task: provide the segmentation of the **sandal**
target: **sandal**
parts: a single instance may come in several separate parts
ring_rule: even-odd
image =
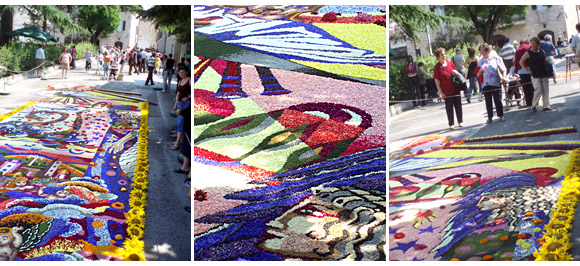
[[[175,173],[186,174],[190,171],[188,170],[189,171],[185,171],[180,168],[174,170]]]

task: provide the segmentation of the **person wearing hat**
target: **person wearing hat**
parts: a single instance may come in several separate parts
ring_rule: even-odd
[[[507,38],[506,37],[504,46],[502,48],[501,52],[501,56],[503,59],[504,64],[507,70],[508,69],[509,69],[514,65],[513,60],[516,51],[515,47],[511,44],[509,38]]]
[[[513,41],[513,45],[515,50],[516,50],[516,52],[519,47],[519,42],[517,41]]]
[[[465,77],[465,59],[461,53],[462,53],[462,49],[457,47],[456,51],[456,55],[451,58],[451,60],[456,67],[456,70],[459,72]],[[466,100],[469,104],[471,101],[470,102],[471,95],[467,95],[467,90],[466,83],[464,87],[465,88],[462,88],[465,93],[466,99]]]

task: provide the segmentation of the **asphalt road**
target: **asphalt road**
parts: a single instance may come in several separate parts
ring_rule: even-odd
[[[472,97],[472,103],[468,104],[463,98],[462,103],[464,128],[457,128],[457,121],[455,121],[456,130],[448,130],[448,123],[444,103],[431,104],[421,109],[414,109],[391,117],[389,121],[389,141],[393,141],[418,136],[432,135],[445,136],[452,138],[466,138],[492,136],[547,129],[574,126],[578,128],[580,124],[580,77],[575,76],[567,81],[561,77],[555,85],[550,79],[550,107],[555,110],[544,112],[540,106],[536,112],[526,108],[519,109],[517,106],[504,113],[506,121],[501,123],[495,114],[492,123],[486,125],[487,114],[484,102],[478,102],[476,97]],[[580,141],[580,132],[530,138],[515,139],[511,142],[573,141]],[[570,253],[576,260],[580,260],[580,208],[577,208],[572,237],[573,248]],[[510,140],[497,140],[502,143],[510,142]]]
[[[135,92],[142,93],[139,97],[158,104],[157,106],[150,105],[149,122],[150,131],[149,136],[149,152],[150,170],[148,178],[149,184],[146,211],[146,226],[144,231],[145,253],[146,260],[171,261],[191,261],[191,214],[185,211],[184,207],[191,206],[191,201],[186,196],[190,188],[184,185],[186,175],[174,173],[173,169],[178,169],[181,165],[176,159],[180,151],[170,150],[173,140],[168,132],[175,127],[176,118],[169,115],[175,98],[175,79],[170,93],[163,93],[153,89],[154,86],[145,86],[146,74],[128,76],[125,71],[124,81],[107,81],[96,75],[94,69],[86,73],[83,60],[78,60],[76,70],[69,70],[68,79],[61,79],[61,70],[48,71],[45,79],[34,78],[13,82],[6,84],[0,82],[0,114],[4,114],[28,102],[41,99],[38,94],[47,89],[46,85],[65,84],[75,85],[83,84],[103,89]],[[162,79],[155,77],[157,87],[162,88]]]

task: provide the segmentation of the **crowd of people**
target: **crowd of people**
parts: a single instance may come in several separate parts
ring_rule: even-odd
[[[445,108],[447,115],[449,129],[455,129],[455,117],[458,127],[463,127],[463,116],[461,98],[461,92],[464,92],[466,102],[471,104],[471,95],[479,90],[479,101],[485,100],[487,115],[486,125],[491,123],[495,113],[501,122],[506,121],[502,102],[503,88],[507,88],[507,98],[515,97],[519,106],[524,102],[523,108],[528,108],[534,112],[538,110],[541,97],[542,100],[542,111],[551,111],[549,99],[549,79],[553,79],[554,84],[557,84],[555,61],[554,57],[559,53],[552,41],[552,36],[548,34],[541,40],[537,37],[533,37],[529,40],[525,38],[511,43],[509,39],[503,39],[501,49],[494,50],[492,45],[485,43],[479,46],[479,57],[474,47],[467,48],[468,55],[465,59],[462,54],[462,49],[456,49],[456,55],[447,60],[445,48],[438,48],[434,52],[437,62],[433,69],[433,74],[427,73],[424,69],[423,63],[416,63],[411,56],[408,56],[405,70],[414,107],[420,109],[422,105],[426,105],[425,81],[426,77],[432,77],[439,97],[445,102]],[[580,34],[571,40],[573,49],[580,45]],[[580,32],[580,22],[575,28]],[[521,88],[522,96],[518,88]]]
[[[125,66],[128,65],[128,75],[139,75],[147,71],[145,86],[151,86],[155,85],[153,78],[156,74],[162,75],[163,87],[158,89],[164,92],[170,92],[173,78],[177,80],[175,101],[171,111],[177,117],[175,130],[169,132],[176,140],[172,143],[171,150],[179,150],[184,157],[177,157],[181,166],[173,172],[187,175],[185,182],[189,187],[191,176],[190,172],[191,154],[191,100],[192,96],[190,75],[191,67],[189,58],[181,58],[181,62],[177,63],[173,58],[173,54],[163,55],[159,50],[138,48],[124,50],[119,47],[102,46],[95,55],[88,47],[85,56],[85,71],[89,72],[94,66],[96,76],[101,74],[102,69],[102,79],[117,79],[117,75],[124,73]],[[62,72],[62,79],[68,79],[68,70],[75,68],[76,49],[73,45],[71,49],[64,48],[58,59]],[[37,76],[41,78],[44,74],[44,66],[46,59],[42,43],[36,51],[35,56],[37,64]]]

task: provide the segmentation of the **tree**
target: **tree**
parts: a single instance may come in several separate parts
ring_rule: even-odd
[[[121,22],[121,18],[120,14],[121,10],[121,6],[107,5],[98,6],[94,5],[80,5],[78,11],[77,20],[78,24],[90,32],[90,42],[94,44],[98,43],[99,36],[114,33],[117,29]]]
[[[10,37],[5,34],[13,30],[13,19],[14,7],[12,6],[8,6],[2,5],[4,6],[0,6],[1,17],[0,26],[0,46],[3,46],[9,42],[10,38]]]
[[[469,23],[462,18],[446,16],[443,16],[429,11],[426,6],[412,5],[389,5],[389,19],[397,24],[405,35],[413,39],[418,39],[418,32],[426,32],[426,27],[429,26],[433,28],[441,26],[442,22],[444,22],[461,27],[468,27]]]
[[[483,5],[461,6],[452,5],[444,7],[450,16],[466,19],[471,21],[473,24],[470,29],[470,33],[480,35],[486,43],[493,43],[492,37],[497,29],[508,29],[512,27],[516,21],[524,19],[530,6],[520,5]]]
[[[38,24],[42,23],[42,31],[48,32],[48,22],[57,27],[63,34],[72,33],[72,32],[76,33],[89,34],[89,32],[85,29],[76,24],[71,18],[69,14],[74,13],[76,6],[67,6],[45,5],[31,5],[27,6],[21,6],[22,9],[26,11],[28,15],[34,24]]]
[[[151,19],[155,23],[156,27],[161,27],[161,30],[174,34],[178,37],[178,41],[182,43],[189,43],[191,40],[191,6],[156,5],[149,9],[139,12],[140,16],[145,19]]]

